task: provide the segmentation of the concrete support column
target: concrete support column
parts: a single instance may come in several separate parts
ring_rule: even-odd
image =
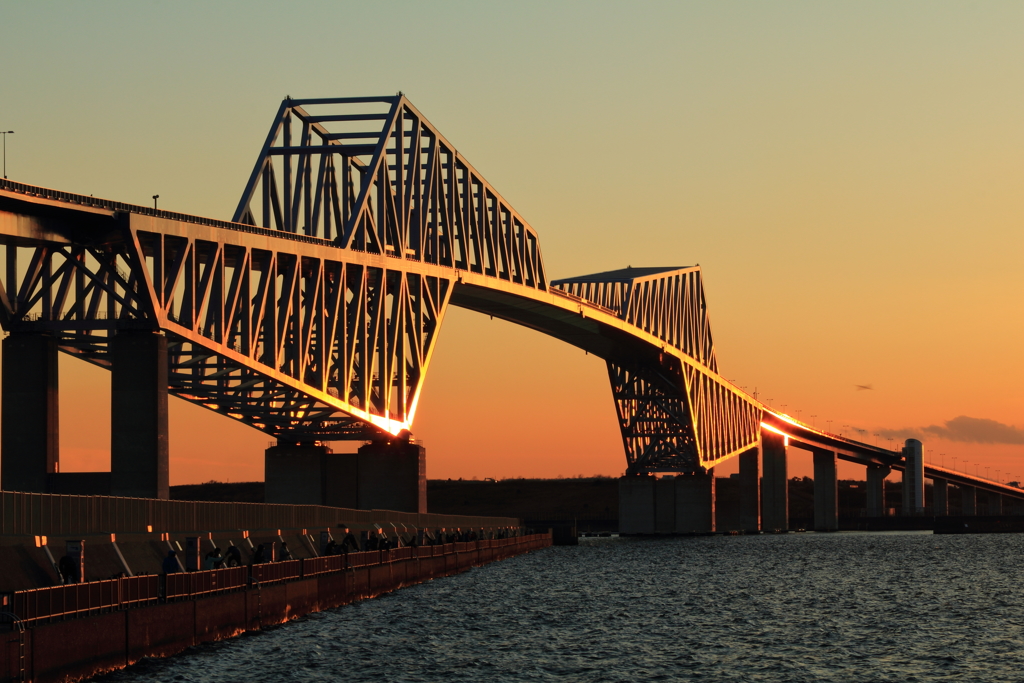
[[[756,533],[761,530],[760,474],[759,449],[755,447],[739,455],[739,481],[740,527],[742,531],[749,533]]]
[[[316,444],[279,444],[265,450],[265,490],[264,499],[265,503],[286,504],[326,504],[326,496],[328,483],[325,470],[327,466],[326,459],[331,453],[331,448]],[[341,507],[357,507],[354,505]]]
[[[970,486],[960,486],[962,499],[962,515],[967,516],[973,516],[977,514],[977,491],[976,487]]]
[[[166,336],[149,331],[119,331],[110,342],[111,378],[111,495],[118,496],[169,499],[168,478],[168,365]]]
[[[989,492],[986,495],[988,503],[988,514],[994,516],[1003,515],[1003,496],[1000,494]]]
[[[936,516],[946,516],[949,514],[948,503],[948,481],[944,479],[933,479],[933,514]]]
[[[0,489],[6,490],[44,493],[48,491],[48,477],[59,469],[58,375],[57,344],[54,336],[46,334],[15,333],[2,341],[2,421],[0,429]]]
[[[915,439],[906,439],[903,451],[904,461],[902,510],[904,514],[914,514],[922,512],[924,507],[924,467],[922,443]]]
[[[814,530],[819,531],[835,531],[839,530],[838,517],[838,497],[837,456],[835,452],[829,451],[814,451],[813,455],[814,497]]]
[[[675,489],[674,493],[675,507],[674,532],[679,533],[710,533],[715,531],[715,481],[713,468],[704,473],[678,475],[672,481]]]
[[[619,530],[621,534],[653,534],[655,530],[655,490],[656,478],[652,476],[624,476],[619,479]]]
[[[761,494],[762,500],[762,529],[766,531],[788,531],[788,506],[787,437],[774,431],[761,429],[762,468]]]
[[[880,517],[886,515],[885,489],[884,486],[886,476],[891,472],[891,468],[881,465],[868,465],[867,470],[866,493],[866,508],[867,516],[872,517]]]
[[[358,492],[360,509],[381,509],[423,513],[427,513],[427,499],[425,469],[425,450],[422,446],[404,441],[373,442],[358,449]]]

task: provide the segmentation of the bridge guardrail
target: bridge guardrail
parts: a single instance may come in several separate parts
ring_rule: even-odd
[[[536,534],[528,536],[376,551],[353,552],[349,554],[192,572],[163,575],[146,575],[24,590],[4,594],[5,608],[27,625],[106,611],[112,611],[156,603],[161,600],[180,600],[243,589],[252,581],[262,583],[286,581],[357,568],[427,557],[435,557],[487,547],[526,546],[530,548],[539,547],[548,534]]]
[[[339,555],[310,558],[301,560],[302,564],[302,577],[309,577],[331,572],[341,571],[344,567],[344,557]]]
[[[253,583],[263,583],[276,582],[301,578],[302,561],[298,560],[291,560],[281,562],[258,564],[252,565],[250,569],[250,575]]]
[[[159,576],[125,577],[91,582],[17,591],[11,594],[10,609],[25,625],[72,616],[113,610],[157,602],[159,598]]]

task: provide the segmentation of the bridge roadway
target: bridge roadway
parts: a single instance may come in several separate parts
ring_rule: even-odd
[[[232,221],[220,221],[0,180],[0,324],[12,335],[4,341],[3,487],[36,492],[93,486],[116,495],[166,498],[168,478],[166,404],[168,392],[249,425],[279,440],[267,453],[268,500],[425,511],[424,450],[410,441],[412,423],[438,330],[449,304],[509,320],[557,338],[606,360],[627,461],[623,514],[645,518],[641,531],[668,505],[676,531],[713,529],[713,467],[740,456],[749,528],[786,528],[786,451],[789,445],[814,452],[816,481],[822,481],[820,527],[835,528],[837,457],[867,466],[871,510],[883,511],[882,480],[891,469],[908,470],[910,510],[923,508],[925,471],[936,480],[1021,499],[1024,491],[921,464],[919,441],[895,452],[815,429],[772,410],[723,378],[717,370],[699,267],[632,268],[548,282],[535,231],[400,93],[397,97],[284,100]],[[112,371],[112,466],[108,479],[60,474],[56,410],[58,349]],[[323,441],[368,440],[357,459],[333,456]],[[359,485],[342,500],[328,500],[328,491],[358,471]],[[343,113],[311,114],[308,108],[339,106]],[[357,127],[357,132],[326,129],[332,121]],[[668,484],[649,475],[676,474],[669,497]],[[406,491],[397,498],[381,493],[386,487]]]

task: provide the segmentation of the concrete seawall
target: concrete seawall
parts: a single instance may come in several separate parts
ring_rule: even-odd
[[[130,665],[146,656],[170,656],[197,644],[225,639],[291,620],[309,613],[340,606],[425,581],[552,545],[549,533],[512,538],[368,552],[183,574],[121,578],[3,594],[2,610],[18,618],[0,630],[0,681],[74,681]]]

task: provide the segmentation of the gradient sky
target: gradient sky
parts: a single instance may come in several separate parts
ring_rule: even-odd
[[[835,431],[865,430],[867,441],[921,435],[929,460],[1024,475],[1024,125],[1024,3],[908,3],[636,3],[578,2],[450,3],[17,3],[0,0],[0,128],[17,132],[7,140],[8,177],[15,180],[145,205],[159,192],[161,209],[229,218],[281,98],[391,94],[400,89],[539,232],[548,275],[555,278],[631,266],[701,264],[721,373],[787,412]],[[413,430],[427,445],[429,478],[620,474],[625,466],[603,362],[540,334],[458,309],[448,311]],[[268,436],[172,398],[171,483],[261,479]],[[109,375],[66,357],[61,364],[62,471],[109,468]],[[810,457],[796,450],[791,473],[810,474]],[[840,476],[864,477],[862,468],[845,465]]]

